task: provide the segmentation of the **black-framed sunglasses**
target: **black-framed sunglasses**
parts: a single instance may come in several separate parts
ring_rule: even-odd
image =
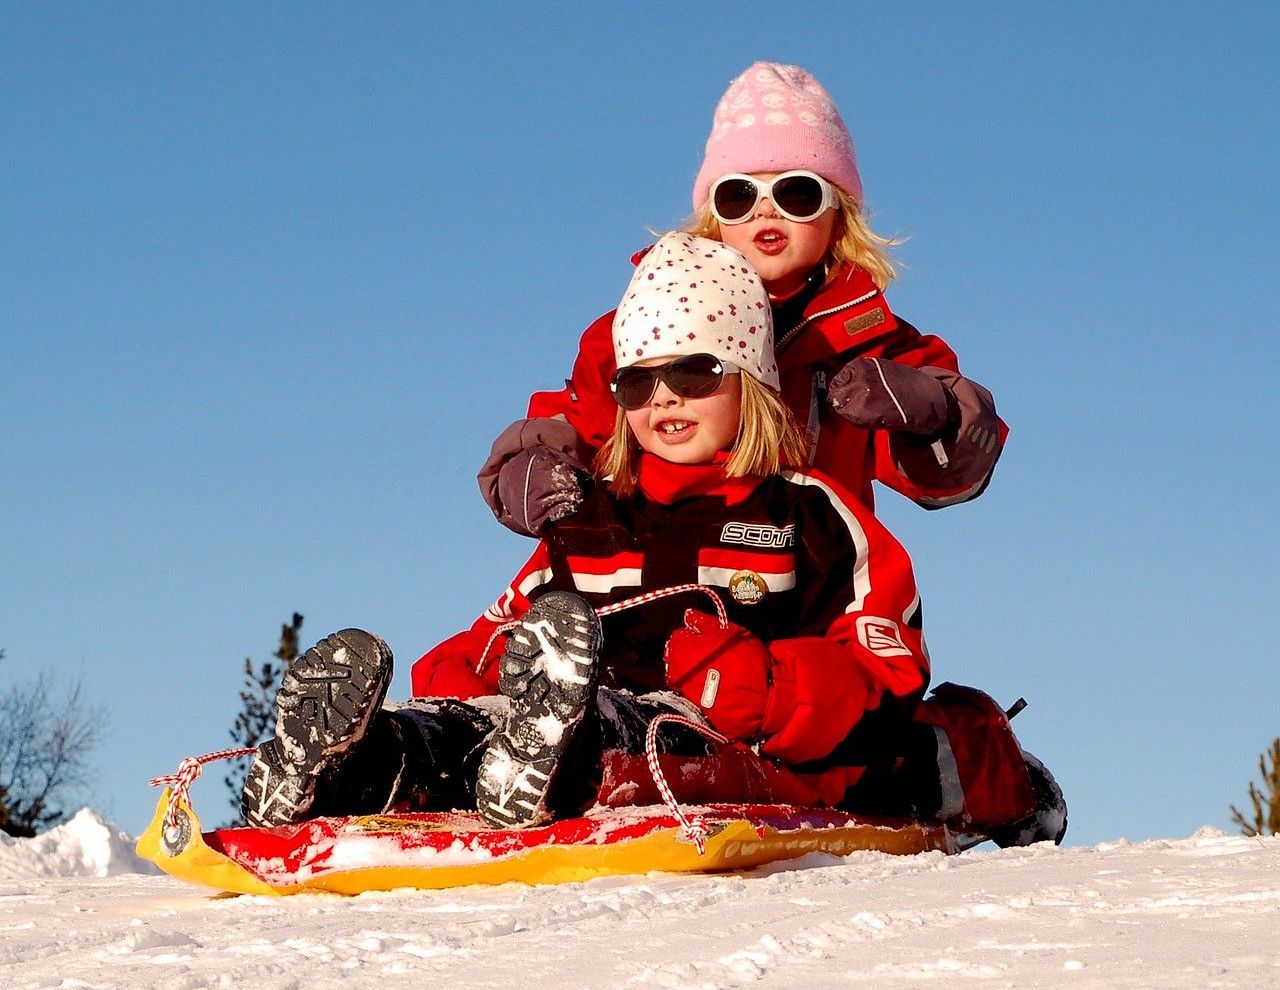
[[[733,173],[721,176],[713,183],[710,193],[711,212],[723,224],[737,224],[751,219],[761,198],[768,198],[781,215],[795,222],[808,222],[820,216],[826,209],[838,206],[839,202],[834,186],[816,173],[805,170],[790,170],[767,180],[740,173]]]
[[[654,395],[658,382],[662,381],[675,395],[688,399],[705,397],[714,393],[720,386],[725,375],[739,373],[740,369],[709,354],[700,353],[680,357],[660,365],[648,366],[635,365],[619,369],[612,377],[610,387],[615,400],[624,410],[635,410],[643,407]]]

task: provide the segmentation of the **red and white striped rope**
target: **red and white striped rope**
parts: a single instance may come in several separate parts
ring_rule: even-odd
[[[707,594],[714,604],[721,628],[728,627],[727,612],[718,594],[710,587],[695,583],[686,583],[649,592],[602,607],[596,610],[598,616],[602,617],[680,593],[695,591]],[[491,635],[475,666],[475,672],[478,676],[482,674],[487,666],[492,650],[499,637],[511,631],[520,624],[520,620],[513,620],[497,627]]]
[[[705,725],[675,714],[664,714],[656,717],[649,724],[646,736],[646,758],[650,771],[666,805],[681,824],[685,834],[694,844],[700,855],[704,854],[707,828],[700,818],[690,819],[686,817],[665,778],[658,761],[656,737],[658,726],[667,723],[682,724],[716,742],[727,743],[727,738]],[[674,595],[690,592],[705,593],[713,602],[721,628],[728,628],[727,612],[720,597],[711,587],[696,583],[685,583],[641,594],[597,609],[597,615],[603,617]],[[494,644],[499,637],[519,625],[519,619],[498,626],[490,637],[476,665],[477,676],[483,672]]]
[[[657,749],[657,731],[660,725],[668,723],[683,725],[718,743],[728,744],[727,738],[704,724],[677,714],[662,714],[655,717],[649,724],[646,735],[645,753],[648,766],[664,802],[681,824],[684,834],[692,841],[700,855],[705,854],[705,841],[708,836],[708,829],[702,818],[696,815],[691,819],[684,814],[661,769]]]
[[[707,594],[714,604],[721,627],[727,629],[728,623],[726,610],[718,594],[711,588],[705,585],[694,583],[686,583],[646,593],[597,609],[597,614],[602,617],[659,599],[681,593],[695,591]]]
[[[182,760],[176,773],[150,779],[150,786],[173,786],[166,812],[165,825],[169,828],[177,828],[177,807],[183,803],[189,804],[189,788],[201,776],[204,764],[254,754],[257,749],[251,747],[222,750],[196,757],[187,757]]]
[[[519,620],[513,620],[497,627],[491,635],[476,664],[475,672],[478,676],[482,675],[487,665],[490,654],[495,643],[499,637],[513,630],[520,625]]]

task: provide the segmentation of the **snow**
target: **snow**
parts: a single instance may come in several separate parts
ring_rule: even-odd
[[[222,897],[185,885],[138,861],[125,834],[87,809],[66,824],[34,839],[0,839],[0,972],[5,990],[193,988],[335,990],[398,986],[646,988],[912,987],[1185,988],[1280,986],[1280,837],[1250,839],[1205,828],[1186,838],[1080,847],[981,848],[961,855],[809,857],[795,864],[740,875],[683,877],[655,874],[549,887],[472,887],[436,892],[399,891],[358,896]]]

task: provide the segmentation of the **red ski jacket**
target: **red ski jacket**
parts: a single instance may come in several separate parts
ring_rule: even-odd
[[[786,316],[786,305],[776,314],[775,337],[783,397],[800,424],[815,438],[809,464],[843,484],[865,506],[873,507],[872,480],[877,480],[930,509],[976,498],[987,484],[1009,430],[997,416],[989,391],[959,374],[957,356],[940,337],[922,334],[890,311],[883,295],[865,270],[845,265],[804,305],[802,315]],[[858,357],[880,357],[928,371],[948,387],[956,399],[961,421],[955,432],[941,438],[947,462],[944,467],[929,443],[908,435],[862,429],[835,412],[826,402],[826,383],[846,362]],[[583,334],[571,376],[562,390],[534,393],[528,406],[528,417],[566,419],[593,454],[612,433],[617,409],[608,386],[615,367],[611,336],[613,312],[598,318]],[[510,454],[495,449],[490,461]]]
[[[637,494],[623,500],[598,484],[575,514],[553,526],[500,599],[467,630],[437,646],[413,665],[412,683],[414,695],[470,697],[496,693],[501,644],[494,636],[502,624],[520,616],[539,595],[550,590],[572,590],[597,609],[648,592],[692,582],[713,588],[732,620],[765,641],[771,654],[774,697],[761,744],[762,753],[792,764],[820,760],[841,743],[842,762],[865,766],[857,751],[876,748],[880,734],[909,719],[929,680],[929,666],[921,628],[921,609],[910,561],[904,549],[863,504],[819,472],[787,472],[761,479],[727,479],[721,465],[677,465],[643,454]],[[663,648],[670,633],[681,626],[685,608],[712,610],[704,594],[687,591],[604,617],[601,684],[641,692],[666,688]],[[487,664],[476,674],[487,648]]]

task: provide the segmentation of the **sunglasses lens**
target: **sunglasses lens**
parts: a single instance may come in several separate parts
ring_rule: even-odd
[[[611,386],[616,401],[623,409],[634,410],[643,407],[653,396],[660,378],[672,392],[683,398],[700,398],[708,396],[716,391],[724,377],[724,370],[718,359],[708,354],[695,354],[658,366],[633,366],[618,370],[612,379]]]
[[[772,192],[775,205],[782,211],[798,219],[808,220],[817,216],[822,208],[824,200],[824,188],[814,177],[803,175],[784,176],[775,182]]]
[[[632,410],[642,407],[652,395],[656,387],[657,377],[653,368],[633,366],[618,370],[612,379],[612,389],[616,400],[623,409]]]
[[[672,391],[684,398],[701,398],[715,393],[723,378],[723,370],[718,360],[710,355],[700,354],[676,360],[665,366],[663,378]]]
[[[754,207],[757,201],[758,190],[756,184],[746,179],[731,178],[719,182],[713,191],[713,204],[715,212],[722,220],[731,222],[745,218]]]

